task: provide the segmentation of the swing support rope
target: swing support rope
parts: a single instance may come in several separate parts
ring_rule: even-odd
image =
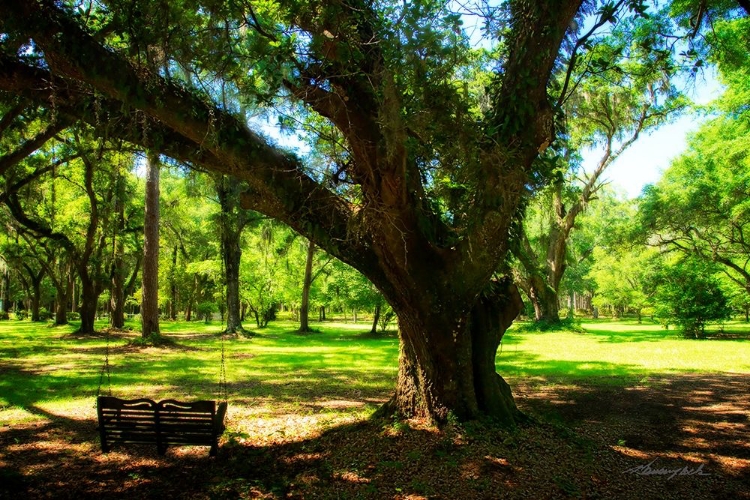
[[[96,395],[97,397],[101,394],[101,390],[105,374],[106,373],[108,389],[108,395],[112,397],[111,376],[111,371],[109,361],[110,339],[110,333],[108,328],[105,335],[106,340],[105,355],[105,359],[100,372],[99,382]]]
[[[106,341],[105,352],[105,358],[100,373],[98,386],[96,394],[97,398],[102,394],[102,387],[105,375],[107,379],[107,395],[112,397],[111,372],[111,367],[109,362],[110,348],[110,332],[107,328],[105,336]],[[228,386],[226,372],[226,362],[225,335],[221,334],[221,353],[220,372],[219,389],[221,401],[228,402]]]

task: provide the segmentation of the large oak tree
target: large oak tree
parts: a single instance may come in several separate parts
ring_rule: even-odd
[[[522,306],[518,292],[508,279],[492,280],[504,261],[529,192],[547,181],[549,162],[537,161],[556,137],[552,74],[564,71],[585,13],[613,23],[626,7],[641,10],[640,1],[600,3],[580,0],[513,0],[505,2],[488,25],[496,43],[489,59],[477,60],[460,28],[460,19],[442,2],[414,2],[396,6],[363,0],[250,2],[112,0],[99,2],[69,2],[0,0],[0,90],[49,106],[52,116],[85,121],[102,135],[115,136],[195,167],[234,177],[245,184],[244,206],[281,220],[331,254],[359,270],[375,284],[398,315],[401,340],[398,382],[389,409],[444,420],[451,414],[462,419],[488,415],[511,425],[520,418],[507,383],[495,372],[495,352],[502,337]],[[341,148],[327,177],[263,138],[241,114],[245,107],[282,100],[329,123]],[[488,75],[486,86],[478,85],[477,73]],[[570,91],[576,82],[566,82],[557,94]],[[158,73],[149,69],[152,60],[160,60]]]

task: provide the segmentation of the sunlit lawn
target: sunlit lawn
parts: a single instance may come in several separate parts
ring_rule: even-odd
[[[398,343],[395,333],[380,337],[368,336],[369,323],[313,323],[319,332],[302,336],[294,332],[296,325],[290,321],[276,321],[250,338],[220,338],[221,324],[163,322],[162,331],[177,342],[174,348],[138,348],[127,346],[128,335],[86,337],[72,336],[73,326],[55,328],[26,321],[1,321],[0,332],[0,425],[46,418],[51,415],[72,414],[76,418],[95,419],[94,403],[107,350],[110,367],[110,384],[105,376],[101,391],[128,398],[222,399],[219,383],[223,344],[231,412],[238,432],[256,436],[284,432],[284,418],[308,416],[310,429],[365,418],[390,395],[397,372]],[[498,369],[512,384],[521,380],[538,379],[543,383],[559,383],[586,378],[598,384],[624,384],[646,380],[648,376],[689,372],[750,372],[750,343],[746,340],[685,340],[673,329],[665,330],[657,324],[602,321],[583,323],[584,332],[522,332],[513,328],[507,334],[497,361]],[[750,325],[736,322],[726,325],[726,330],[746,335],[750,332]],[[247,426],[241,423],[260,416],[266,424]],[[128,324],[136,331],[137,323]]]
[[[522,332],[512,329],[506,334],[501,351],[497,359],[498,371],[510,377],[536,376],[572,378],[595,377],[596,382],[607,383],[613,382],[608,376],[641,378],[648,375],[671,374],[689,372],[750,372],[750,324],[732,321],[724,326],[726,334],[736,334],[744,339],[719,339],[698,340],[686,339],[673,328],[666,330],[660,325],[645,320],[641,325],[635,321],[583,320],[583,333],[567,331],[537,332]]]

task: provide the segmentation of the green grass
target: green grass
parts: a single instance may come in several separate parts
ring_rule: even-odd
[[[317,333],[302,335],[295,333],[296,324],[280,320],[261,330],[254,329],[255,337],[220,338],[221,324],[163,322],[161,331],[177,342],[175,347],[142,348],[128,347],[128,341],[139,334],[86,337],[70,335],[76,325],[55,328],[26,321],[0,321],[0,424],[49,418],[84,407],[82,418],[90,418],[108,343],[112,394],[122,397],[138,397],[190,399],[220,399],[219,381],[223,343],[230,399],[248,414],[280,418],[287,413],[316,415],[319,422],[333,422],[342,413],[360,417],[372,413],[393,387],[397,372],[398,342],[395,335],[376,337],[368,336],[369,324],[315,323]],[[746,340],[686,340],[673,330],[665,330],[658,325],[629,322],[583,322],[585,333],[563,332],[524,332],[512,328],[506,335],[497,363],[499,372],[512,381],[539,377],[557,383],[587,378],[602,384],[623,383],[622,378],[640,380],[651,375],[696,372],[750,372],[750,343]],[[730,322],[726,329],[748,336],[750,325]],[[105,378],[103,392],[110,388]],[[126,325],[137,331],[137,324]]]
[[[634,321],[589,320],[582,323],[583,333],[566,331],[524,332],[512,328],[506,335],[497,363],[500,373],[513,377],[544,376],[580,378],[585,377],[642,377],[648,375],[700,372],[750,372],[750,343],[747,339],[750,329],[747,323],[732,322],[724,326],[726,331],[739,334],[740,339],[691,340],[683,338],[679,331],[672,329],[666,330],[660,325],[647,322],[640,324]]]

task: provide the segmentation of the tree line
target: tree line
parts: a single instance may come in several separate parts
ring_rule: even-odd
[[[311,314],[325,320],[326,310],[355,315],[357,310],[372,314],[373,332],[382,329],[378,322],[388,313],[384,300],[371,283],[359,273],[324,252],[285,225],[255,212],[232,207],[230,200],[232,184],[226,177],[214,178],[166,163],[160,167],[158,288],[157,313],[162,320],[208,320],[219,314],[229,333],[246,332],[241,323],[251,321],[263,328],[281,306],[292,311],[303,331],[311,329],[305,319]],[[145,194],[144,158],[136,154],[98,158],[98,173],[109,171],[109,175],[97,178],[93,197],[89,197],[85,187],[72,181],[86,164],[72,160],[33,182],[14,196],[15,213],[24,215],[18,220],[7,206],[2,213],[5,232],[0,243],[0,256],[3,260],[2,317],[7,320],[12,308],[17,318],[29,317],[33,322],[50,318],[58,325],[67,324],[71,315],[78,321],[88,312],[108,316],[111,328],[123,328],[125,314],[140,314],[142,303],[142,280],[144,256]],[[92,202],[97,204],[93,212],[104,222],[96,225],[91,240],[96,243],[95,252],[85,254]],[[33,231],[46,220],[51,225],[48,238]],[[82,281],[91,276],[95,293],[85,294]],[[54,232],[64,232],[71,241],[64,246],[58,243]],[[82,327],[81,333],[93,333],[93,319],[88,319]],[[237,270],[229,272],[233,257],[239,256]],[[235,279],[235,297],[230,297],[231,279]],[[83,280],[75,269],[86,269]],[[233,299],[237,309],[231,312]],[[308,312],[302,311],[305,300]]]

